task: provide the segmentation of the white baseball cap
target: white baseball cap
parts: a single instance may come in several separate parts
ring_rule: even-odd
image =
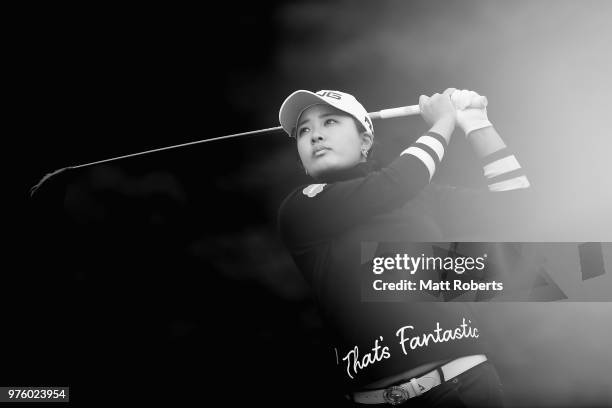
[[[305,110],[314,105],[321,104],[327,104],[349,114],[359,121],[370,134],[374,134],[372,121],[364,107],[359,103],[355,97],[347,93],[333,90],[320,90],[315,93],[305,90],[298,90],[287,97],[281,106],[279,113],[279,120],[283,129],[288,133],[289,137],[293,137],[298,118]]]

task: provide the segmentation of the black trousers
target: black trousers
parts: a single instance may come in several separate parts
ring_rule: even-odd
[[[504,407],[502,385],[495,367],[488,360],[459,375],[433,388],[422,395],[408,400],[404,403],[394,407],[411,408],[460,408],[483,407],[493,408]],[[393,406],[387,404],[371,405],[352,403],[354,407],[366,408],[379,406],[384,407]]]

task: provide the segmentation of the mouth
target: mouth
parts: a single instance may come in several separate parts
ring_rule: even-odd
[[[316,147],[313,152],[313,156],[317,157],[320,156],[324,155],[330,149],[326,147]]]

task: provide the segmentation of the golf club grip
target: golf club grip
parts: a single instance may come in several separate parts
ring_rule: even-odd
[[[370,118],[374,120],[379,119],[387,119],[399,117],[417,115],[421,113],[420,110],[419,105],[411,105],[402,107],[386,109],[380,111],[369,113]],[[486,107],[488,102],[486,96],[480,96],[473,101],[470,107],[475,108],[482,108]]]

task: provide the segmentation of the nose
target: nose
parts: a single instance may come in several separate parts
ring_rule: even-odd
[[[311,139],[312,143],[315,143],[323,140],[324,138],[324,137],[318,129],[314,129],[311,134]]]

